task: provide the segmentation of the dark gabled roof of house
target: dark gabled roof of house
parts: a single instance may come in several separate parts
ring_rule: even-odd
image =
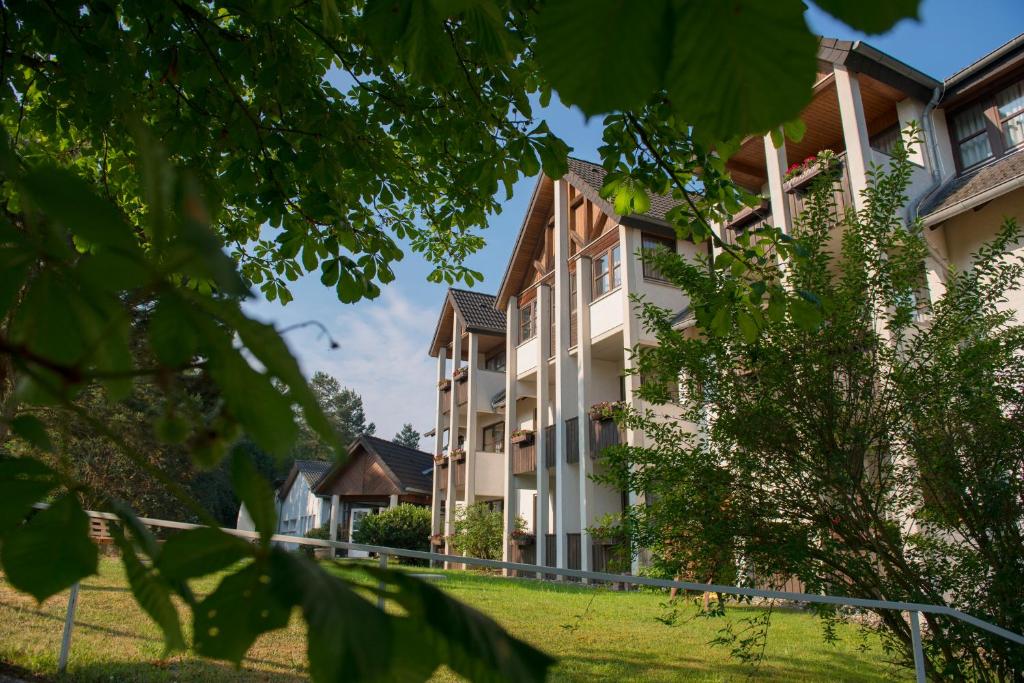
[[[496,297],[490,294],[458,289],[450,289],[449,293],[456,307],[470,331],[489,332],[504,335],[506,331],[506,321],[505,313],[496,308]]]
[[[506,314],[496,308],[496,296],[467,290],[450,288],[445,298],[432,339],[429,353],[430,357],[437,357],[444,346],[450,342],[453,317],[458,315],[466,325],[466,331],[504,337],[506,333]]]
[[[424,472],[432,472],[433,466],[433,457],[428,453],[373,436],[363,436],[357,441],[376,454],[392,472],[399,481],[402,488],[406,490],[428,493],[432,492],[433,483],[432,477]]]
[[[1024,148],[1002,157],[975,170],[949,180],[931,197],[922,204],[919,213],[927,223],[929,217],[968,201],[980,195],[1024,176]]]
[[[1024,54],[1024,32],[1008,41],[952,75],[944,81],[942,97],[940,101],[943,106],[970,96],[975,87],[981,85],[993,78],[1001,78],[1007,69],[1016,68],[1014,64],[1019,64]]]
[[[278,494],[281,499],[285,498],[296,478],[301,475],[307,482],[312,491],[334,465],[333,461],[309,460],[295,460],[287,477],[278,490]]]
[[[922,72],[862,41],[847,41],[825,37],[819,37],[818,59],[834,64],[843,65],[854,71],[867,75],[879,81],[924,101],[929,101],[935,88],[940,86],[941,82]]]
[[[607,173],[604,167],[598,164],[572,157],[568,157],[569,174],[573,174],[584,182],[594,193],[600,193]],[[642,217],[664,222],[667,212],[680,203],[670,196],[662,195],[650,195],[650,210],[641,216]]]

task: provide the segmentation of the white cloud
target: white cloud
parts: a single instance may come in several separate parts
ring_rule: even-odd
[[[309,329],[289,341],[308,376],[320,369],[336,377],[343,385],[356,390],[362,397],[368,421],[376,423],[378,437],[391,439],[407,421],[421,434],[433,427],[435,418],[436,362],[427,353],[436,322],[436,312],[416,305],[395,286],[390,286],[378,299],[341,307],[341,311],[333,320],[321,318],[340,348],[329,350],[325,339],[317,339],[319,333]],[[429,448],[429,439],[423,439],[420,447]]]

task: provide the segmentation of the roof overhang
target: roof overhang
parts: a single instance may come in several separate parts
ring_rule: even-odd
[[[845,41],[824,37],[819,39],[818,59],[847,67],[851,71],[867,75],[922,101],[929,101],[935,89],[941,86],[941,82],[862,41]]]
[[[1022,33],[946,79],[941,102],[942,106],[950,106],[969,98],[979,89],[983,88],[991,81],[999,78],[1024,63],[1024,33]]]

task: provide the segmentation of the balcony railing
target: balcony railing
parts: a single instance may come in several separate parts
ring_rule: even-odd
[[[456,405],[462,405],[466,403],[468,399],[468,380],[464,381],[457,381],[453,382],[456,393]]]
[[[790,214],[794,220],[804,212],[809,202],[809,190],[815,177],[820,174],[820,170],[810,170],[789,181],[784,185],[790,210]],[[841,171],[837,182],[834,186],[835,214],[834,218],[838,219],[844,214],[846,207],[853,205],[853,193],[851,187],[848,165],[846,161],[846,153],[844,152],[836,156],[836,162],[839,166]]]
[[[565,443],[566,463],[573,464],[579,462],[579,436],[578,425],[579,421],[576,416],[565,421]]]
[[[464,460],[456,463],[455,480],[456,489],[464,489],[466,482],[466,463]]]
[[[448,464],[444,462],[444,464],[436,466],[437,471],[437,475],[439,478],[439,490],[443,492],[447,491],[448,469]]]
[[[554,468],[555,462],[556,432],[554,424],[545,428],[544,435],[544,464],[546,468]]]
[[[591,433],[590,458],[597,458],[606,447],[616,445],[622,443],[622,434],[618,425],[612,420],[603,420],[591,419]]]
[[[512,470],[513,474],[526,474],[536,471],[536,451],[535,440],[527,442],[515,444],[511,445]]]

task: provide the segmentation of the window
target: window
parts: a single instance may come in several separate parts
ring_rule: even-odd
[[[519,314],[520,318],[519,323],[519,342],[522,343],[531,339],[536,335],[535,308],[536,310],[535,301],[531,301],[523,305],[520,309]]]
[[[501,350],[485,358],[484,369],[487,370],[502,372],[506,369],[506,354],[504,350]]]
[[[644,234],[642,237],[642,250],[646,255],[646,252],[662,247],[672,252],[675,252],[675,243],[672,239],[651,235]],[[643,274],[645,278],[649,278],[661,281],[667,280],[656,267],[645,258],[643,261]]]
[[[987,159],[993,155],[991,145],[986,130],[986,120],[983,105],[978,104],[954,116],[954,136],[959,153],[962,167],[967,168]]]
[[[593,296],[597,298],[621,285],[621,270],[620,247],[616,245],[595,258],[593,268],[594,283]]]
[[[1024,81],[1018,81],[999,91],[992,97],[983,99],[951,116],[953,138],[961,170],[968,169],[989,159],[999,157],[1024,144]]]
[[[999,120],[1003,135],[1003,144],[1008,148],[1012,148],[1024,142],[1024,80],[1005,89],[996,95],[996,103]]]
[[[483,428],[482,437],[482,448],[483,452],[499,453],[503,452],[504,436],[504,422],[499,422]]]

